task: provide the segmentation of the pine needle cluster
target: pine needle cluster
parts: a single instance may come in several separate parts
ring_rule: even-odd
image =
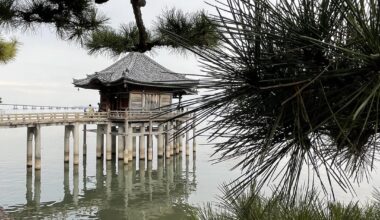
[[[84,38],[88,36],[88,34],[102,26],[108,19],[98,13],[92,0],[32,0],[23,1],[25,0],[0,0],[0,28],[7,29],[20,29],[22,30],[35,28],[40,25],[45,24],[49,24],[53,26],[59,37],[68,40],[76,40],[82,43]]]
[[[224,194],[217,206],[213,206],[210,204],[198,209],[196,216],[197,219],[206,220],[268,220],[276,219],[287,220],[293,220],[297,219],[304,220],[374,220],[380,218],[380,208],[379,191],[375,190],[373,197],[373,201],[363,204],[354,201],[346,203],[342,203],[334,201],[326,201],[320,198],[316,190],[305,195],[299,196],[294,203],[290,203],[285,199],[277,194],[270,196],[265,196],[256,191],[255,187],[251,187],[248,191],[237,196],[233,196],[229,195],[229,187],[225,186],[221,189]]]
[[[350,192],[353,181],[361,182],[367,178],[379,155],[380,59],[380,8],[379,1],[371,0],[280,0],[275,2],[267,0],[225,0],[215,4],[218,14],[213,19],[217,24],[221,40],[220,47],[206,50],[194,48],[180,37],[171,34],[171,37],[200,56],[203,70],[206,74],[199,87],[211,91],[199,99],[183,102],[184,107],[194,106],[198,124],[214,115],[214,120],[199,132],[212,131],[210,140],[224,140],[215,145],[218,161],[233,159],[240,161],[235,165],[243,170],[243,175],[237,180],[238,184],[232,191],[239,193],[255,181],[259,189],[269,183],[277,183],[277,191],[292,198],[298,193],[301,178],[311,187],[318,183],[325,193],[334,192],[333,185],[337,185]]]
[[[172,8],[163,12],[154,23],[152,30],[146,30],[147,38],[146,47],[142,48],[140,44],[139,31],[136,24],[133,22],[127,25],[123,25],[117,30],[110,27],[106,27],[101,30],[95,31],[87,41],[85,45],[90,54],[105,53],[114,56],[119,55],[123,53],[135,51],[142,52],[148,51],[155,47],[167,47],[180,52],[184,52],[184,48],[170,37],[170,34],[176,34],[188,42],[192,47],[203,48],[208,48],[217,46],[219,40],[215,24],[204,11],[199,11],[190,13],[186,13],[179,9]]]
[[[0,63],[6,63],[10,61],[15,57],[17,49],[17,41],[13,40],[9,42],[4,40],[1,37],[0,40]]]

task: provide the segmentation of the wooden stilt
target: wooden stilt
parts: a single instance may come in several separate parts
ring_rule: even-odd
[[[163,153],[164,149],[164,145],[163,141],[164,143],[163,136],[163,125],[159,125],[158,129],[159,135],[158,133],[157,144],[157,151],[158,157],[163,157],[164,151]]]
[[[105,158],[105,136],[106,126],[104,125],[102,125],[102,131],[101,129],[102,133],[101,138],[101,143],[100,141],[101,145],[101,158]]]
[[[69,162],[70,154],[69,156],[70,150],[70,144],[69,144],[71,129],[71,125],[67,125],[65,126],[64,135],[64,161],[65,163]]]
[[[82,150],[84,151],[82,151],[84,158],[87,154],[87,127],[85,123],[83,126],[83,148]]]
[[[145,160],[145,125],[143,124],[140,128],[140,133],[139,150],[139,159],[141,160]]]
[[[170,133],[169,138],[170,150],[170,154],[173,155],[174,155],[175,140],[174,133],[174,127],[173,122],[170,122],[170,127],[169,131]]]
[[[33,165],[33,140],[34,132],[34,128],[30,127],[28,127],[27,130],[27,167],[32,167]]]
[[[182,122],[180,121],[178,121],[177,130],[178,134],[177,139],[177,154],[182,152],[183,144],[183,139]]]
[[[117,145],[115,144],[117,144],[116,141],[116,135],[113,134],[111,135],[112,139],[112,157],[116,158]],[[114,126],[112,126],[111,131],[112,133],[116,133],[117,131],[116,127]]]
[[[170,158],[171,154],[170,143],[170,123],[167,123],[166,125],[165,140],[165,152],[166,158]]]
[[[153,143],[152,126],[152,121],[149,121],[149,129],[148,140],[147,147],[148,161],[152,161],[153,159]]]
[[[124,164],[128,164],[128,161],[131,161],[133,159],[132,156],[132,132],[131,134],[132,128],[130,128],[128,120],[126,120],[125,125],[125,134],[126,132],[125,140],[124,157]]]
[[[189,138],[190,140],[189,133],[188,122],[186,122],[186,131],[185,144],[186,152],[186,156],[189,156],[190,154],[190,149]]]
[[[197,148],[196,139],[196,119],[194,116],[192,128],[193,128],[193,152],[196,152],[196,146]]]
[[[137,143],[137,138],[136,136],[132,136],[132,157],[135,158],[136,158]],[[131,128],[131,132],[133,133],[133,128]]]
[[[111,123],[108,123],[106,127],[106,160],[112,160],[112,140],[111,127]]]
[[[124,153],[125,149],[124,148],[125,144],[124,127],[125,126],[119,126],[118,131],[119,135],[118,136],[118,158],[119,160],[123,160],[124,158]],[[128,151],[127,152],[128,154]]]
[[[96,155],[97,159],[100,159],[101,158],[103,153],[102,150],[103,142],[103,138],[104,134],[103,133],[103,129],[102,125],[97,125],[97,130],[96,137],[97,135],[96,142]]]
[[[35,128],[34,132],[35,138],[35,170],[40,170],[41,168],[41,129],[40,125],[37,125]]]
[[[79,123],[76,123],[74,126],[73,135],[74,143],[74,147],[73,145],[74,150],[73,161],[74,165],[79,165]]]

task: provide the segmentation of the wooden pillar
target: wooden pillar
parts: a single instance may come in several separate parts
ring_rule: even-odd
[[[27,130],[27,167],[32,167],[33,165],[33,144],[34,128],[32,127],[28,127]]]
[[[70,144],[69,144],[71,129],[71,125],[67,125],[65,126],[64,135],[64,162],[67,163],[69,162],[70,154],[69,156],[70,152]]]
[[[140,133],[139,150],[139,159],[141,160],[145,160],[145,127],[144,122],[140,128]]]
[[[106,127],[104,124],[102,127],[101,143],[101,157],[104,158],[105,158],[105,135]]]
[[[80,126],[79,123],[76,123],[74,126],[73,132],[74,146],[73,145],[74,150],[73,161],[74,165],[79,165],[79,132],[80,134],[79,129],[80,131],[79,126]]]
[[[136,136],[132,136],[132,157],[135,158],[136,158],[136,157],[137,143],[136,145],[137,141],[137,137]],[[133,132],[133,127],[130,128],[131,132],[132,134]]]
[[[132,155],[133,148],[132,145],[132,129],[129,125],[128,119],[127,121],[126,119],[125,126],[125,134],[126,132],[125,140],[124,157],[124,164],[128,164],[128,161],[132,161],[133,160]]]
[[[189,135],[189,131],[188,122],[186,122],[186,131],[185,144],[186,152],[186,156],[189,156],[190,155],[190,151],[189,140],[190,139]]]
[[[96,136],[97,134],[96,143],[96,155],[97,159],[103,158],[102,157],[103,153],[104,153],[102,148],[103,148],[104,143],[103,142],[103,136],[104,138],[103,130],[103,126],[101,125],[97,125],[97,132]]]
[[[35,136],[35,170],[40,170],[41,168],[41,129],[40,125],[37,125],[35,128],[34,134]]]
[[[131,152],[129,148],[130,148],[131,144],[131,136],[130,131],[129,124],[128,120],[125,120],[125,129],[124,134],[125,132],[124,141],[124,150],[123,154],[124,164],[128,164],[128,160],[129,162]]]
[[[170,122],[170,130],[169,128],[170,133],[169,137],[170,151],[170,155],[174,155],[175,140],[174,133],[174,123],[172,122]]]
[[[119,160],[123,160],[124,158],[124,151],[125,151],[124,147],[125,145],[124,126],[119,126],[118,129],[118,158]],[[128,151],[127,152],[128,154]]]
[[[163,125],[159,125],[158,130],[159,135],[158,133],[157,144],[157,153],[159,158],[163,157],[164,152],[162,151],[164,151],[163,134]]]
[[[176,121],[174,121],[172,125],[172,133],[171,138],[173,143],[172,146],[172,154],[173,156],[176,152],[176,146],[177,148],[176,141],[176,133],[175,135],[176,131]]]
[[[177,153],[181,153],[183,149],[182,150],[183,146],[183,138],[182,123],[181,121],[178,121],[177,131],[178,131],[177,145],[178,149],[177,148]]]
[[[165,154],[166,158],[170,158],[171,153],[169,140],[170,138],[170,130],[169,132],[170,127],[170,123],[168,123],[170,122],[166,123],[165,136]]]
[[[194,116],[192,128],[193,128],[193,152],[196,152],[196,144],[197,146],[196,141],[196,120],[195,116]]]
[[[113,134],[111,135],[112,139],[112,157],[116,158],[116,151],[117,147],[116,142],[116,135]],[[116,133],[117,131],[116,126],[112,126],[111,131],[112,133]]]
[[[106,126],[106,160],[112,160],[112,140],[111,127],[111,123],[108,123]]]
[[[149,127],[148,142],[148,147],[147,145],[148,149],[147,151],[148,157],[148,161],[152,161],[153,159],[153,142],[152,127],[152,121],[149,121]]]
[[[83,156],[85,157],[87,154],[87,127],[85,123],[83,126]]]

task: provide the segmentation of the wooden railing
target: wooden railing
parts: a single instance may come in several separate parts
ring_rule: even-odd
[[[60,123],[81,122],[104,121],[108,120],[109,113],[105,112],[83,113],[74,112],[76,113],[64,112],[53,112],[49,113],[30,113],[8,114],[0,114],[0,125],[9,124],[16,124],[14,125],[20,124],[39,123],[43,124],[44,123]]]
[[[160,120],[164,120],[172,118],[183,112],[175,112],[165,113],[158,111],[111,111],[109,112],[62,112],[40,113],[29,113],[7,114],[0,114],[0,126],[15,125],[40,124],[68,123],[81,122],[105,122],[111,120],[123,120],[127,119],[133,121],[137,121]]]
[[[114,120],[123,120],[127,118],[127,119],[132,120],[149,120],[147,119],[156,120],[162,120],[172,118],[181,113],[176,111],[174,112],[164,113],[160,111],[126,111],[128,112],[122,111],[111,111],[109,114],[109,119]]]

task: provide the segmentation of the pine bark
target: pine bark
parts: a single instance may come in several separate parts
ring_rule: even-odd
[[[136,24],[138,28],[139,32],[139,46],[138,51],[140,52],[144,52],[148,50],[147,39],[148,38],[145,26],[144,25],[142,17],[141,8],[145,6],[145,0],[131,0],[132,8],[133,6],[133,11],[135,16]]]

